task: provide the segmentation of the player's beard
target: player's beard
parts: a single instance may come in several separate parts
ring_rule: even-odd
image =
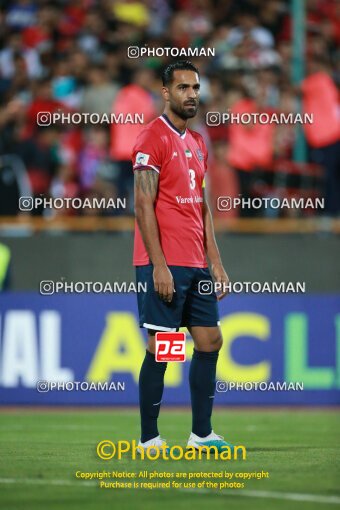
[[[195,104],[195,106],[185,108],[184,105],[179,105],[176,103],[171,103],[170,101],[170,108],[174,114],[175,114],[183,120],[186,120],[195,117],[197,113],[198,107],[198,103]]]

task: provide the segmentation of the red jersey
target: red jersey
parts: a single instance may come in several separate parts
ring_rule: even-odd
[[[324,147],[334,143],[340,139],[340,124],[338,114],[338,93],[336,85],[328,74],[324,72],[319,72],[309,76],[303,80],[302,85],[304,113],[314,114],[314,122],[311,124],[304,124],[304,130],[308,143],[314,148]]]
[[[138,136],[133,151],[133,169],[139,171],[143,168],[153,169],[159,173],[158,192],[155,204],[155,213],[159,227],[160,241],[167,265],[171,265],[204,268],[207,264],[204,247],[204,230],[202,210],[203,204],[203,197],[204,177],[207,167],[207,150],[201,135],[194,131],[187,129],[182,133],[171,123],[167,116],[163,114],[148,125]],[[136,222],[133,262],[135,266],[150,264],[150,260],[144,245],[137,223]]]
[[[134,113],[143,115],[145,124],[149,123],[151,119],[153,119],[157,113],[154,106],[154,102],[151,95],[138,85],[132,84],[122,88],[114,100],[112,112],[118,115],[121,113],[124,115]],[[111,138],[110,155],[113,160],[120,161],[129,161],[131,157],[131,150],[133,149],[135,140],[144,127],[143,124],[119,123],[111,125]]]

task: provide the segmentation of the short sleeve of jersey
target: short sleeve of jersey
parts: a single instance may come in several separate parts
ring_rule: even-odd
[[[208,153],[206,145],[203,138],[201,134],[197,132],[193,132],[197,143],[199,147],[198,154],[199,159],[204,162],[204,170],[205,174],[207,172],[208,164]]]
[[[197,133],[197,143],[199,144],[200,148],[200,155],[203,160],[204,164],[204,170],[205,174],[206,174],[208,167],[208,153],[206,145],[202,136],[201,135]],[[205,188],[206,186],[206,181],[205,176],[202,183],[202,188]]]
[[[204,141],[203,137],[200,137],[200,142],[202,149],[201,149],[203,154],[204,160],[204,165],[205,173],[207,172],[208,166],[208,153],[206,145]]]
[[[159,173],[162,165],[163,156],[162,153],[162,141],[156,133],[149,129],[145,129],[138,136],[132,152],[133,171],[145,168],[153,169]]]

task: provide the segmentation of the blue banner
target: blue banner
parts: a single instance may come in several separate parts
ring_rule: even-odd
[[[5,293],[0,295],[0,404],[134,405],[138,403],[138,375],[145,351],[145,331],[139,328],[136,295],[62,294],[43,296],[33,293]],[[217,378],[220,382],[215,397],[215,404],[331,405],[340,404],[340,295],[231,295],[219,303],[224,342],[218,361]],[[164,402],[169,404],[188,405],[190,401],[188,382],[188,370],[193,347],[192,339],[187,334],[187,361],[183,363],[169,363],[166,372]],[[70,381],[82,383],[82,387],[68,384]],[[97,392],[98,384],[107,381],[107,389],[102,385]],[[52,382],[58,384],[53,389],[49,386]]]

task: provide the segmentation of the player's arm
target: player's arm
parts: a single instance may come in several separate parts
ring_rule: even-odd
[[[167,265],[161,246],[160,242],[158,225],[154,209],[155,200],[157,196],[159,175],[156,171],[148,168],[135,170],[134,177],[135,214],[138,226],[146,249],[154,268],[153,271],[154,287],[162,299],[167,302],[171,302],[173,296],[174,288],[173,277]]]
[[[204,236],[204,245],[206,254],[211,266],[211,270],[215,281],[221,283],[223,291],[218,295],[218,300],[222,299],[227,293],[227,291],[224,287],[229,283],[229,278],[223,266],[218,248],[215,237],[213,224],[212,217],[209,205],[207,201],[204,188],[203,190],[203,210]]]

